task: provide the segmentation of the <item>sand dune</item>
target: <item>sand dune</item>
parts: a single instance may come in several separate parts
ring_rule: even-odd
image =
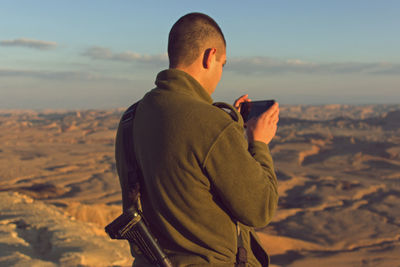
[[[280,193],[279,210],[270,225],[258,231],[263,244],[269,252],[273,266],[400,266],[400,105],[373,105],[365,106],[330,105],[326,106],[282,106],[278,134],[270,146],[276,165]],[[122,109],[116,110],[54,111],[37,112],[31,111],[0,111],[0,192],[0,265],[6,265],[34,263],[40,266],[124,266],[131,262],[127,245],[123,242],[113,242],[104,235],[103,226],[121,211],[120,191],[115,169],[114,154],[114,138],[117,125]],[[94,257],[106,252],[112,256],[108,259]]]

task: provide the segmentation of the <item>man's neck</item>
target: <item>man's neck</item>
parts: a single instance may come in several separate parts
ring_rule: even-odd
[[[173,69],[177,69],[185,72],[191,76],[204,88],[207,93],[211,96],[211,92],[209,91],[205,85],[204,79],[202,74],[203,74],[197,65],[195,64],[196,62],[192,64],[184,67],[178,66]]]

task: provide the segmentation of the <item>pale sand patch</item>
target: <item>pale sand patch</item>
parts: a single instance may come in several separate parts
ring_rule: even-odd
[[[261,232],[257,232],[258,235],[263,246],[267,251],[271,255],[275,255],[284,254],[289,251],[293,250],[297,251],[310,250],[324,250],[324,247],[314,243],[295,239],[283,236],[279,236],[271,235]]]
[[[114,205],[113,206],[102,204],[97,204],[87,205],[77,202],[73,202],[68,204],[68,206],[64,209],[66,213],[77,220],[87,222],[93,223],[98,225],[101,230],[99,234],[105,235],[104,228],[105,226],[117,217],[122,213],[122,207]]]

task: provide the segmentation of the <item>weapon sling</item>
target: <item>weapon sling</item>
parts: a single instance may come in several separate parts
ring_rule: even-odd
[[[119,127],[119,134],[122,134],[123,150],[125,163],[127,168],[127,177],[128,181],[127,185],[130,191],[130,196],[133,201],[133,205],[124,209],[123,215],[121,215],[104,228],[112,239],[124,239],[136,244],[139,249],[151,264],[157,264],[162,267],[172,267],[172,264],[158,243],[156,238],[152,234],[146,224],[142,212],[141,214],[140,195],[140,181],[141,171],[138,166],[134,151],[133,132],[135,112],[139,102],[136,102],[126,110],[121,119]]]

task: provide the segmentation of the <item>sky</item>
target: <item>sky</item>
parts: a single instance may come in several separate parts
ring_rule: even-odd
[[[221,81],[212,97],[216,101],[232,102],[239,96],[247,93],[252,100],[275,99],[281,104],[400,104],[400,1],[344,0],[326,1],[296,0],[256,1],[191,1],[79,0],[60,1],[48,0],[2,0],[0,7],[0,109],[82,109],[126,107],[138,100],[148,91],[155,87],[154,82],[157,73],[168,68],[167,41],[169,30],[179,17],[191,12],[200,12],[210,15],[220,25],[227,41],[227,61]]]

